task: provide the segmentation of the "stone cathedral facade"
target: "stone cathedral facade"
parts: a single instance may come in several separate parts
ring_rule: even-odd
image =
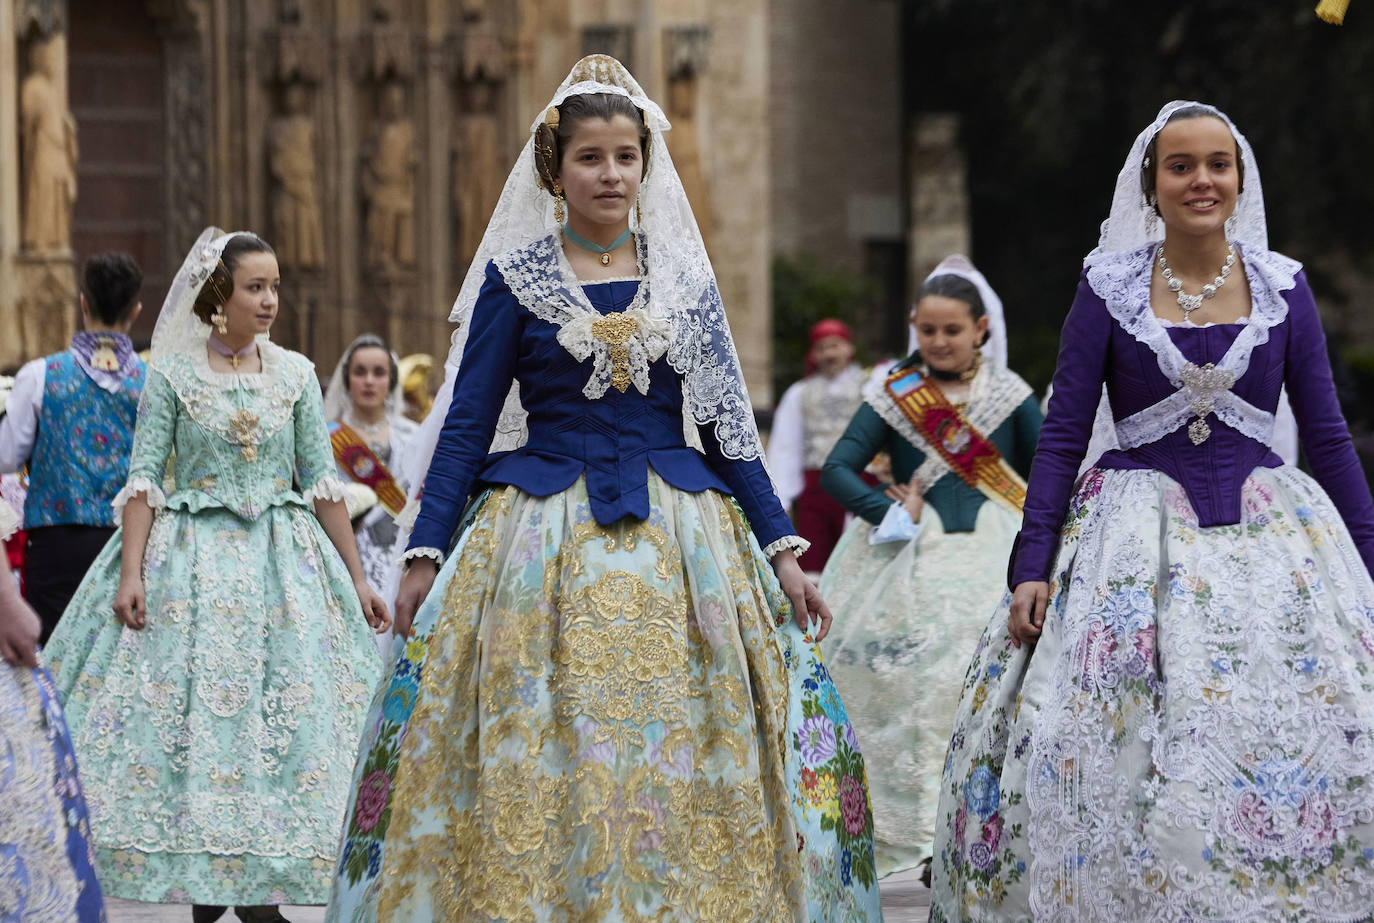
[[[91,252],[119,248],[133,253],[145,269],[144,312],[133,335],[145,346],[164,293],[185,251],[205,224],[256,230],[276,247],[283,270],[282,310],[272,337],[330,369],[345,344],[363,330],[384,334],[399,352],[447,352],[448,312],[506,175],[536,114],[577,57],[603,51],[621,57],[675,123],[668,140],[708,242],[754,399],[768,404],[770,211],[768,4],[721,0],[0,0],[0,371],[64,346],[77,324],[75,267]]]

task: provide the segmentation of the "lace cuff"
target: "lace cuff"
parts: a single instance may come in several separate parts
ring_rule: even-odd
[[[799,556],[808,550],[812,543],[796,535],[789,535],[781,538],[771,543],[763,549],[764,556],[770,560],[782,550],[791,549]]]
[[[346,488],[341,479],[334,475],[328,475],[321,478],[308,490],[302,495],[307,504],[317,500],[346,501]]]
[[[4,541],[11,537],[20,526],[21,522],[20,516],[7,501],[0,500],[0,541]]]
[[[399,562],[404,569],[410,562],[421,557],[429,558],[441,567],[444,562],[444,554],[439,548],[420,546],[408,550],[400,557]]]
[[[922,530],[922,523],[913,519],[901,503],[893,502],[880,524],[870,529],[868,540],[870,546],[893,542],[906,542],[917,538]]]
[[[111,505],[117,517],[121,516],[124,508],[129,500],[141,493],[145,494],[146,501],[151,509],[156,510],[166,508],[166,497],[161,487],[145,476],[137,476],[128,481],[125,487],[120,490],[113,500]]]

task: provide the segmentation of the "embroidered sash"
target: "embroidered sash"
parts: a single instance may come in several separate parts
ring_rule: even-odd
[[[923,378],[917,369],[904,369],[893,373],[885,382],[885,390],[896,406],[930,447],[936,451],[945,464],[967,484],[993,501],[1018,514],[1022,513],[1025,500],[1026,484],[1012,467],[1003,459],[995,445],[974,428],[933,382]]]
[[[406,497],[385,465],[354,430],[337,419],[329,424],[330,441],[336,461],[354,480],[372,489],[383,506],[393,517],[399,514],[406,505]]]

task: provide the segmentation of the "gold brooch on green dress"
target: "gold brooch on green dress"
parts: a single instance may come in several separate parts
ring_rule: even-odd
[[[234,442],[240,446],[243,459],[248,462],[255,462],[258,457],[257,443],[259,438],[259,417],[254,413],[245,409],[240,409],[229,417],[230,429]]]

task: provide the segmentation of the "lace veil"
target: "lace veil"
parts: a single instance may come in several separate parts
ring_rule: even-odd
[[[555,256],[561,258],[552,196],[539,186],[535,163],[533,130],[545,119],[548,110],[574,94],[613,94],[628,97],[642,113],[650,136],[647,171],[640,188],[639,202],[642,219],[634,227],[640,234],[640,254],[649,294],[645,311],[668,328],[667,360],[683,377],[684,417],[712,427],[726,457],[737,459],[763,458],[762,447],[742,373],[715,278],[692,210],[663,138],[670,126],[664,114],[617,59],[595,54],[578,61],[531,127],[531,134],[508,177],[490,223],[470,265],[449,318],[455,323],[444,383],[414,442],[406,477],[412,485],[422,484],[450,403],[453,382],[464,351],[473,311],[490,260],[553,234]],[[517,385],[512,386],[490,450],[512,450],[525,442],[524,416]],[[580,305],[560,306],[576,312]]]
[[[937,276],[954,275],[972,283],[978,291],[989,320],[988,337],[981,350],[985,360],[1000,368],[1007,367],[1007,333],[1002,301],[981,272],[977,270],[969,258],[961,254],[953,254],[943,259],[927,277],[926,282]],[[908,324],[908,344],[907,355],[911,355],[918,347],[915,329]]]
[[[323,404],[326,421],[339,420],[352,405],[345,380],[345,372],[354,353],[358,348],[366,346],[385,348],[382,339],[372,334],[362,334],[350,343],[337,363],[324,394]],[[397,370],[397,380],[387,397],[385,409],[387,417],[399,416],[405,407],[399,371],[399,360],[394,352],[390,352],[391,366]]]
[[[1141,179],[1146,147],[1174,113],[1181,109],[1195,107],[1211,113],[1227,125],[1239,148],[1244,169],[1243,190],[1238,197],[1234,213],[1227,225],[1228,237],[1250,250],[1261,251],[1268,249],[1267,229],[1260,174],[1251,145],[1225,113],[1207,104],[1187,100],[1170,102],[1161,108],[1154,121],[1137,136],[1118,176],[1109,217],[1102,223],[1098,246],[1086,258],[1085,265],[1090,266],[1100,258],[1111,254],[1129,252],[1163,239],[1164,229],[1142,192]]]
[[[203,351],[211,329],[194,314],[193,306],[203,284],[219,263],[226,245],[236,235],[250,233],[245,231],[225,232],[215,226],[204,229],[188,253],[172,281],[161,309],[152,335],[150,357],[154,363],[175,353]],[[260,340],[267,339],[267,334],[259,335]]]

